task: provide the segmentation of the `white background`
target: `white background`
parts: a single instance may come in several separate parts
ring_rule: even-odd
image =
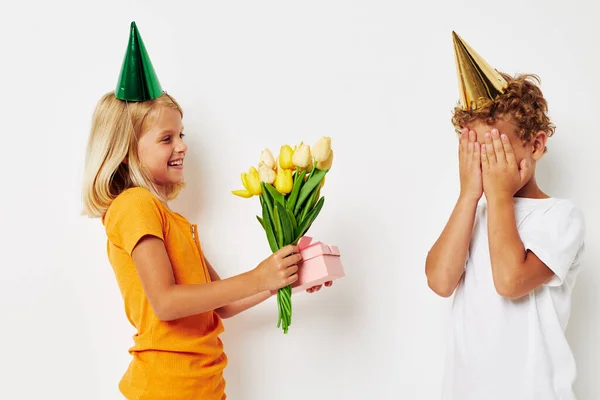
[[[437,298],[427,287],[424,272],[425,255],[446,222],[458,194],[456,139],[449,118],[458,96],[451,33],[454,29],[494,67],[510,73],[531,72],[539,74],[557,132],[549,141],[549,151],[538,166],[538,181],[550,195],[571,198],[583,209],[588,226],[587,251],[575,293],[568,336],[578,362],[578,399],[598,399],[600,359],[599,271],[597,267],[599,240],[598,187],[600,33],[597,2],[526,1],[478,2],[317,1],[289,2],[263,0],[207,2],[5,2],[0,13],[0,88],[2,193],[0,215],[0,399],[120,399],[117,385],[128,364],[133,332],[125,317],[121,297],[105,252],[105,234],[100,221],[80,217],[80,191],[85,149],[94,105],[104,93],[114,90],[128,38],[130,21],[136,20],[163,87],[183,105],[189,152],[185,163],[188,188],[172,206],[198,224],[207,255],[223,278],[249,270],[268,255],[267,241],[257,221],[258,201],[234,197],[229,191],[241,187],[238,174],[257,162],[261,150],[331,136],[336,157],[323,192],[327,202],[310,233],[324,242],[340,245],[347,277],[315,295],[294,295],[294,322],[287,337],[276,328],[275,298],[225,323],[223,339],[230,362],[225,372],[229,398],[234,400],[407,398],[438,399],[441,385],[446,317],[452,300]]]

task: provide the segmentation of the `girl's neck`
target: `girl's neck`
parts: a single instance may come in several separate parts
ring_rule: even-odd
[[[160,195],[159,199],[164,206],[168,209],[170,210],[169,203],[168,205],[168,200],[163,200],[167,198],[166,191],[164,187],[157,184],[155,184],[154,187],[156,193]]]

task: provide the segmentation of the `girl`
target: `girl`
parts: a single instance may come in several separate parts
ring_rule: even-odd
[[[249,272],[222,280],[203,254],[196,225],[169,209],[168,201],[174,199],[184,186],[183,171],[187,147],[183,140],[182,109],[176,101],[161,90],[157,79],[145,77],[146,83],[153,81],[158,90],[134,100],[123,79],[115,92],[104,95],[95,109],[87,151],[83,196],[84,214],[100,218],[107,232],[107,253],[123,297],[127,318],[137,330],[130,353],[134,357],[118,387],[127,399],[189,399],[220,400],[226,398],[223,374],[227,361],[219,335],[223,330],[222,318],[229,318],[268,299],[279,289],[298,280],[296,264],[302,259],[295,246],[287,246],[271,255]],[[132,23],[132,33],[141,44],[141,40]],[[127,74],[124,63],[122,77]]]

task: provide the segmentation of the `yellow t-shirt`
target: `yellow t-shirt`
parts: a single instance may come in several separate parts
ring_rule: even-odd
[[[134,357],[119,385],[120,390],[127,399],[212,400],[222,400],[226,398],[223,374],[227,361],[219,335],[224,330],[222,321],[216,313],[212,311],[168,322],[159,321],[147,299],[131,255],[133,248],[144,235],[153,235],[163,240],[171,263],[176,284],[198,284],[211,282],[197,233],[197,227],[182,216],[170,210],[145,188],[131,188],[120,194],[113,202],[102,220],[108,237],[107,247],[108,257],[113,268],[124,302],[127,318],[137,331],[133,338],[135,343],[128,351]]]

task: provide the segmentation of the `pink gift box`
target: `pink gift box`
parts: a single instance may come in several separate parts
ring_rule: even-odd
[[[292,285],[292,293],[296,293],[318,285],[344,277],[345,275],[340,258],[340,253],[338,247],[324,244],[321,242],[312,242],[312,237],[304,236],[299,241],[297,246],[302,257],[302,261],[298,265],[299,269],[298,274],[299,279]]]

